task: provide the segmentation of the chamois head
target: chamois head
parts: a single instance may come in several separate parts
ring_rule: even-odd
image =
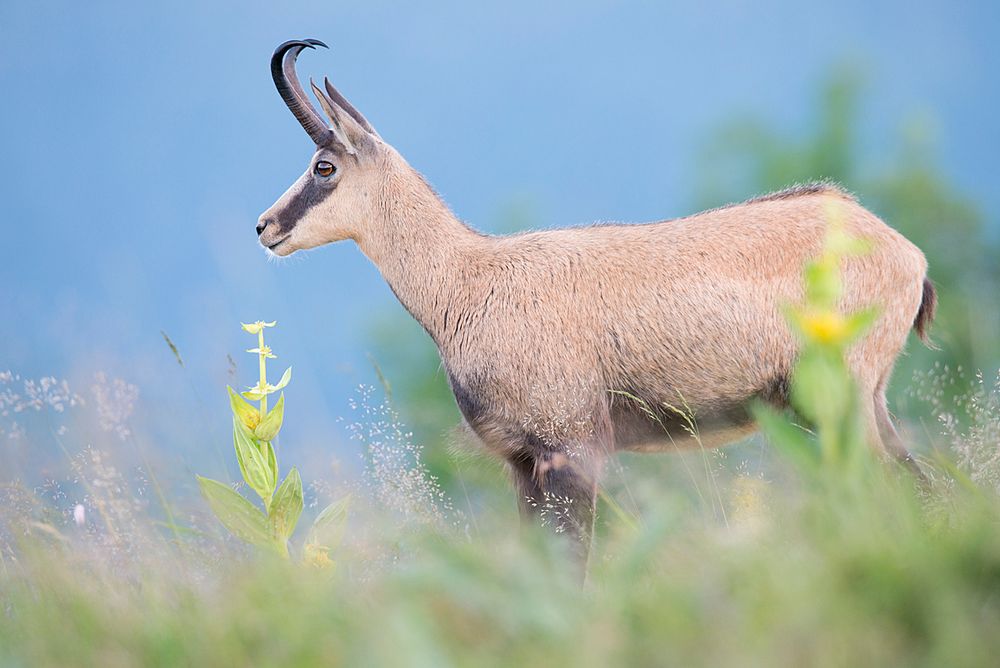
[[[276,49],[271,60],[271,73],[279,94],[316,145],[316,149],[304,174],[260,217],[256,228],[261,244],[276,255],[285,256],[295,251],[349,238],[360,239],[365,222],[372,219],[373,210],[384,179],[384,167],[395,152],[385,144],[365,118],[324,78],[325,92],[310,80],[310,86],[329,120],[329,124],[319,115],[308,99],[295,73],[295,60],[304,49],[327,46],[317,39],[286,41]]]

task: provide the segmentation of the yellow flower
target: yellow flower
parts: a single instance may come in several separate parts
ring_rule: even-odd
[[[259,425],[261,420],[259,412],[253,411],[241,416],[244,425],[249,431],[253,432]]]
[[[326,570],[333,567],[334,563],[329,556],[329,550],[324,546],[313,543],[308,543],[304,545],[304,552],[303,561],[307,564],[321,570]]]
[[[834,344],[843,342],[848,338],[849,330],[848,322],[839,312],[831,310],[809,311],[800,316],[800,322],[804,335],[812,341],[827,344]]]
[[[245,352],[254,353],[262,356],[268,359],[276,359],[276,355],[273,354],[269,346],[258,347],[260,348],[249,349]]]

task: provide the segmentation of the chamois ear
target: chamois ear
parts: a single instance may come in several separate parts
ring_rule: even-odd
[[[337,142],[342,145],[349,155],[357,155],[357,147],[363,145],[369,134],[358,122],[355,118],[336,102],[325,94],[311,79],[310,85],[314,94],[331,123],[331,129]]]
[[[324,87],[330,99],[346,112],[368,133],[378,138],[381,138],[368,120],[333,86],[327,77],[324,77]]]

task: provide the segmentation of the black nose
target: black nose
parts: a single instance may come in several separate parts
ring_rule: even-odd
[[[256,226],[256,230],[259,237],[268,225],[270,221],[259,221]]]

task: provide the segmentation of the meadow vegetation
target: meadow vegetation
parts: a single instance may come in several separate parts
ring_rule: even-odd
[[[432,348],[415,326],[383,322],[378,334],[379,386],[359,388],[342,423],[363,462],[361,476],[336,478],[285,461],[279,437],[284,398],[267,410],[267,397],[288,383],[267,384],[262,323],[253,323],[262,375],[245,396],[230,391],[232,416],[207,416],[220,430],[207,445],[242,482],[203,482],[207,503],[186,464],[151,463],[135,432],[143,406],[138,387],[100,374],[86,390],[55,378],[31,379],[0,372],[0,461],[33,461],[38,475],[0,474],[0,665],[388,665],[995,666],[1000,652],[1000,379],[1000,359],[999,275],[981,213],[942,178],[918,132],[907,134],[883,171],[868,169],[854,139],[859,86],[855,78],[837,75],[824,90],[813,135],[792,138],[750,118],[733,121],[704,148],[703,204],[714,205],[824,174],[849,185],[882,216],[925,249],[941,296],[936,352],[912,346],[895,377],[893,402],[930,483],[920,486],[904,469],[883,462],[864,444],[842,355],[876,314],[836,312],[838,258],[864,249],[832,231],[827,253],[807,269],[809,301],[788,308],[804,350],[793,384],[794,415],[755,407],[765,435],[724,450],[619,457],[611,464],[599,502],[595,550],[584,586],[563,542],[539,527],[518,527],[514,499],[499,464],[464,446],[455,410]],[[55,444],[53,457],[23,455],[43,442]],[[190,481],[186,495],[162,481],[180,477]],[[199,395],[225,392],[220,388],[194,388]],[[279,485],[279,460],[289,472]]]
[[[610,479],[607,492],[627,509],[628,522],[602,504],[600,532],[588,582],[582,588],[562,544],[537,530],[517,531],[512,513],[456,509],[422,466],[404,432],[367,431],[359,442],[372,459],[332,570],[313,568],[230,538],[199,502],[175,500],[176,526],[168,526],[156,501],[134,493],[137,481],[127,480],[94,451],[77,462],[84,515],[73,513],[73,497],[8,485],[3,488],[0,578],[0,663],[7,665],[170,665],[181,663],[240,665],[748,665],[992,665],[1000,649],[1000,516],[996,389],[982,386],[963,405],[976,414],[958,429],[955,414],[943,414],[940,458],[924,464],[934,483],[931,493],[920,492],[907,475],[882,465],[848,436],[828,444],[849,457],[819,458],[822,440],[804,431],[786,438],[791,422],[776,414],[769,430],[781,453],[755,472],[724,467],[715,452],[669,458],[671,467],[689,471],[677,484],[632,470],[626,481]],[[400,429],[389,408],[379,405],[372,421]]]

